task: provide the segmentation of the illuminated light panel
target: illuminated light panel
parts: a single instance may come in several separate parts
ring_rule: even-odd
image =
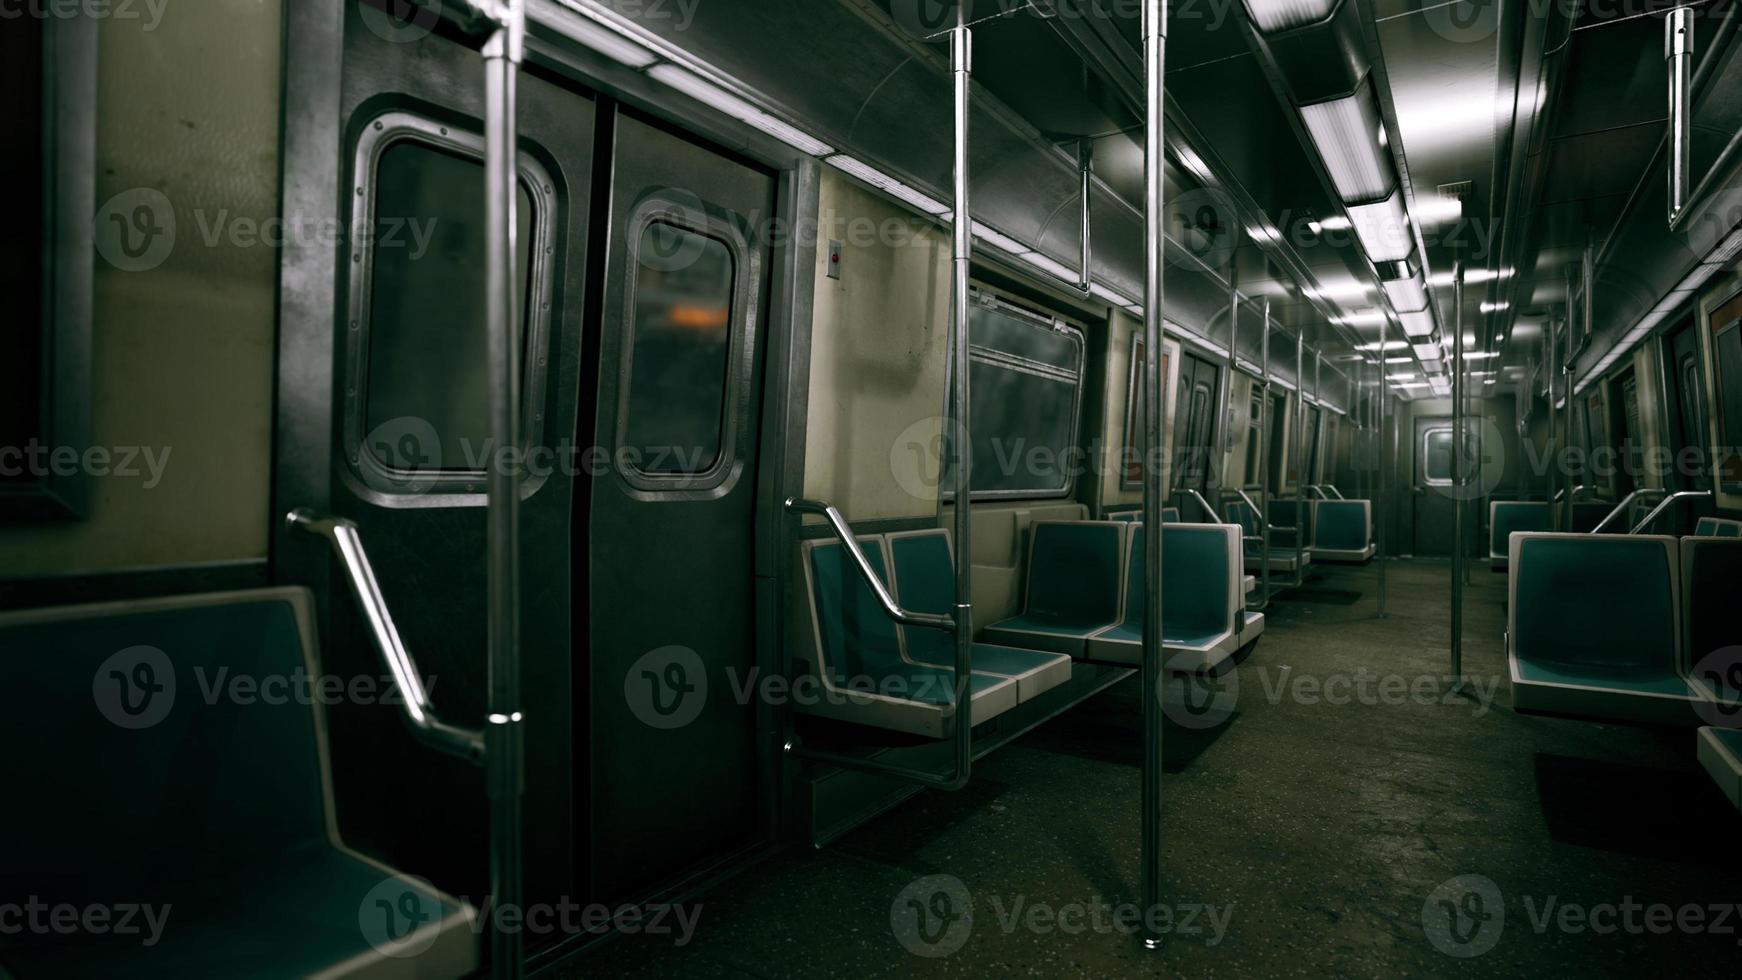
[[[1331,300],[1362,298],[1372,293],[1373,288],[1370,284],[1351,279],[1322,282],[1315,288],[1309,288],[1305,291],[1309,297]]]
[[[1439,344],[1429,343],[1427,344],[1418,344],[1412,345],[1413,351],[1418,359],[1425,360],[1438,360],[1441,356]]]
[[[980,222],[976,221],[971,224],[972,234],[986,243],[1007,253],[1014,256],[1019,256],[1032,250],[1018,241],[995,230]],[[1120,303],[1129,302],[1129,300],[1121,300]]]
[[[951,207],[912,188],[864,163],[844,154],[837,154],[826,158],[826,163],[932,215],[941,215],[952,211]]]
[[[1465,285],[1475,285],[1497,280],[1510,279],[1515,270],[1509,267],[1498,271],[1486,269],[1465,269]],[[1429,281],[1435,288],[1449,288],[1454,285],[1454,273],[1449,271],[1435,274]]]
[[[1332,322],[1344,326],[1377,326],[1387,322],[1389,317],[1381,310],[1367,310],[1354,313],[1336,316],[1332,318]]]
[[[1511,308],[1510,302],[1483,302],[1480,306],[1480,312],[1485,313],[1494,313],[1503,312]]]
[[[1099,283],[1091,282],[1088,290],[1090,294],[1106,301],[1113,305],[1126,307],[1135,305],[1133,299],[1123,295]]]
[[[1417,199],[1412,212],[1421,223],[1428,224],[1435,224],[1458,220],[1463,214],[1462,202],[1455,198],[1447,198],[1435,195]]]
[[[833,152],[833,148],[685,68],[663,62],[648,69],[647,74],[660,82],[808,154],[823,157]]]
[[[1427,337],[1432,335],[1435,329],[1435,322],[1431,311],[1425,309],[1400,315],[1399,320],[1405,335],[1412,338]]]
[[[1392,193],[1396,186],[1395,175],[1380,143],[1381,122],[1370,82],[1364,82],[1354,94],[1344,98],[1301,107],[1301,117],[1341,199],[1345,202],[1374,200]]]
[[[659,60],[657,55],[606,26],[591,19],[587,11],[572,0],[557,0],[556,4],[545,0],[531,0],[529,17],[559,34],[612,60],[635,69],[643,69]],[[553,15],[543,12],[540,7],[559,6],[579,14],[583,19]]]
[[[1373,342],[1357,345],[1353,350],[1362,351],[1397,350],[1408,349],[1410,345],[1403,341],[1386,341],[1382,343]]]
[[[1309,230],[1316,235],[1321,234],[1325,231],[1340,231],[1349,230],[1352,226],[1347,217],[1337,215],[1327,217],[1321,220],[1308,222]]]
[[[1407,259],[1414,248],[1408,216],[1403,207],[1401,190],[1393,190],[1389,197],[1371,204],[1349,206],[1347,210],[1356,234],[1369,259],[1376,263]]]
[[[1407,278],[1383,281],[1382,285],[1394,311],[1401,315],[1425,313],[1428,303],[1425,282],[1419,271]]]
[[[1077,270],[1070,269],[1052,258],[1041,253],[1032,251],[1018,256],[1019,260],[1062,280],[1073,283],[1077,282],[1079,274]]]
[[[1245,6],[1249,16],[1255,26],[1264,33],[1274,33],[1318,22],[1324,19],[1335,9],[1337,0],[1245,0]]]

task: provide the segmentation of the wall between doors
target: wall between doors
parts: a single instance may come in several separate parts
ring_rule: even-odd
[[[950,288],[950,231],[918,218],[825,166],[820,177],[804,489],[807,497],[831,502],[851,521],[903,518],[935,518],[939,511],[940,451],[946,390]],[[830,241],[842,242],[839,278],[829,278]]]
[[[279,0],[161,5],[161,19],[112,17],[99,20],[95,194],[101,223],[105,203],[137,187],[159,191],[172,214],[150,213],[161,227],[174,218],[174,246],[159,266],[127,272],[98,255],[93,275],[91,446],[108,448],[115,469],[134,451],[133,474],[92,475],[89,518],[0,527],[0,579],[149,566],[265,557],[268,541],[276,256],[270,219],[277,215],[281,26]]]

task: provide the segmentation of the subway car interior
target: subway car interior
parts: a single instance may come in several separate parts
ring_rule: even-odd
[[[1719,0],[0,0],[10,186],[39,188],[0,237],[19,315],[0,361],[0,719],[7,723],[0,864],[0,978],[368,977],[1299,976],[1734,975],[1742,957],[1742,313],[1742,3]]]

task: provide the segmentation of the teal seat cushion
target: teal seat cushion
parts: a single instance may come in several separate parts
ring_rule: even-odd
[[[1496,501],[1491,506],[1491,555],[1502,557],[1508,555],[1510,535],[1515,532],[1538,531],[1550,531],[1550,508],[1548,502],[1532,501]]]
[[[1324,500],[1314,505],[1314,547],[1341,551],[1362,551],[1367,547],[1369,536],[1368,508],[1363,500]]]
[[[989,629],[997,631],[1027,632],[1066,637],[1085,637],[1104,628],[1106,623],[1083,625],[1059,623],[1056,619],[1036,617],[1023,614],[994,623]]]
[[[1196,649],[1206,648],[1216,642],[1224,634],[1225,630],[1209,631],[1201,628],[1193,629],[1174,626],[1170,615],[1164,616],[1163,631],[1163,645],[1167,647],[1188,647]],[[1142,625],[1140,621],[1136,623],[1123,622],[1097,635],[1095,640],[1121,643],[1142,644]]]
[[[1742,537],[1742,521],[1738,521],[1709,517],[1703,517],[1698,520],[1696,527],[1695,535],[1705,537]]]
[[[1126,528],[1110,522],[1037,522],[1032,526],[1027,588],[1019,626],[1010,620],[1002,624],[1003,628],[1062,633],[1091,632],[1105,627],[1118,620],[1121,542]]]
[[[1662,539],[1602,535],[1528,537],[1520,541],[1513,575],[1516,634],[1512,639],[1519,663],[1554,664],[1568,669],[1591,668],[1601,673],[1675,674],[1676,620],[1669,551]]]
[[[1672,671],[1661,672],[1609,671],[1520,658],[1518,664],[1519,678],[1527,682],[1602,688],[1627,693],[1668,695],[1682,697],[1691,696],[1691,687],[1685,679]]]

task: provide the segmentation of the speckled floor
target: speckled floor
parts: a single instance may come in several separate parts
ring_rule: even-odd
[[[626,936],[557,971],[556,976],[797,977],[932,976],[1309,976],[1736,975],[1742,960],[1742,820],[1696,766],[1692,733],[1514,714],[1504,677],[1504,578],[1478,566],[1467,598],[1465,662],[1477,694],[1446,700],[1448,564],[1400,561],[1390,566],[1390,617],[1375,620],[1376,569],[1328,567],[1305,595],[1273,604],[1266,635],[1222,689],[1233,714],[1210,728],[1195,713],[1167,729],[1165,898],[1174,927],[1161,951],[1142,950],[1112,906],[1136,902],[1140,700],[1129,680],[979,763],[966,791],[923,794],[822,851],[794,848],[705,894],[693,941],[679,947],[670,936]]]

